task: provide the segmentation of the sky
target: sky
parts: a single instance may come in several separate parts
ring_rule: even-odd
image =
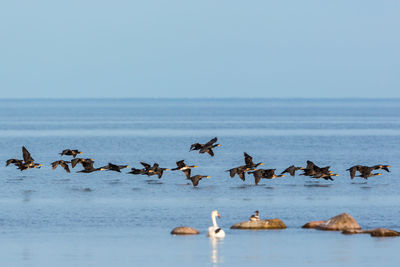
[[[198,98],[244,97],[249,98],[344,98],[348,97],[385,98],[400,98],[400,1],[342,0],[266,1],[204,0],[200,1],[176,0],[161,1],[151,0],[142,1],[124,0],[103,1],[81,0],[58,1],[50,0],[18,0],[0,2],[0,98],[126,98]]]

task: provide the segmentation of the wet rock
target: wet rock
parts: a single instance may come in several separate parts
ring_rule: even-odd
[[[195,235],[200,233],[197,229],[190,227],[175,227],[171,232],[172,235]]]
[[[312,221],[310,222],[309,222],[302,226],[302,228],[313,229],[320,225],[321,224],[325,222],[326,221]]]
[[[378,228],[376,229],[367,231],[371,234],[372,237],[387,237],[400,236],[400,233],[396,231],[390,229],[382,228]]]
[[[342,233],[343,234],[349,235],[356,234],[366,234],[369,232],[364,230],[349,229],[345,229],[347,230],[343,230]]]
[[[346,234],[369,234],[373,237],[387,237],[400,236],[400,233],[396,231],[390,229],[382,228],[375,228],[377,229],[369,230],[345,230],[341,233]]]
[[[360,226],[352,216],[346,213],[343,213],[331,218],[323,223],[318,225],[315,229],[322,230],[336,231],[351,230],[358,230],[362,228]]]
[[[231,229],[245,229],[252,230],[271,229],[283,229],[287,228],[283,221],[279,219],[265,219],[267,220],[253,221],[248,221],[240,222],[232,226],[231,225]]]

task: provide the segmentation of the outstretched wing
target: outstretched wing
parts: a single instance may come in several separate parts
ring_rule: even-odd
[[[63,167],[66,172],[70,173],[70,171],[69,167],[66,162],[62,162],[60,165]]]
[[[357,168],[355,167],[351,167],[353,168],[348,169],[350,173],[350,178],[353,179],[354,179],[354,178],[356,174]]]
[[[209,155],[213,157],[214,155],[214,153],[212,149],[211,148],[206,151]]]
[[[212,139],[204,145],[207,147],[208,146],[212,146],[212,144],[213,144],[217,141],[217,137],[216,137]]]
[[[244,171],[240,171],[236,173],[238,174],[238,175],[242,181],[245,181],[245,172]]]
[[[254,164],[253,161],[252,157],[245,152],[244,153],[244,157],[245,163],[248,167],[249,166]]]
[[[34,160],[31,156],[28,150],[23,146],[22,149],[23,158],[24,162],[28,163],[29,162],[34,162]]]
[[[184,160],[179,160],[181,161],[177,161],[176,164],[178,167],[179,168],[185,167],[186,165],[184,162]]]
[[[190,174],[191,176],[191,169],[187,169],[183,171],[186,176],[187,179],[191,179]]]
[[[140,162],[145,168],[147,170],[151,168],[151,165],[144,162]]]

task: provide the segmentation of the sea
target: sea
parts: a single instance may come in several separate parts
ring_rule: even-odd
[[[301,225],[314,220],[326,220],[345,211],[353,216],[363,229],[382,227],[400,231],[400,99],[78,99],[2,99],[0,106],[0,266],[239,266],[400,266],[400,238],[374,238],[369,235],[344,235],[339,232],[302,229]],[[70,160],[71,156],[60,156],[60,152],[67,148],[80,150],[82,157],[95,159],[95,168],[111,163],[141,168],[141,161],[173,169],[179,160],[199,167],[192,170],[193,175],[210,175],[194,188],[181,171],[166,171],[162,177],[128,174],[129,168],[119,172],[105,171],[77,173],[81,168],[76,166],[69,174],[59,167],[53,171],[50,163],[59,159]],[[319,166],[331,166],[331,170],[340,175],[329,181],[297,175],[262,181],[256,186],[250,174],[244,182],[237,177],[231,178],[226,170],[244,164],[243,152],[252,155],[254,162],[263,162],[262,168],[275,169],[278,174],[290,165],[304,166],[309,159]],[[287,225],[287,229],[250,231],[229,229],[234,223],[248,220],[255,210],[259,210],[261,219],[279,218]],[[383,164],[392,166],[389,172],[381,170],[382,175],[367,180],[357,177],[351,180],[347,169],[356,164],[367,165]],[[9,158],[22,158],[21,146],[27,148],[36,162],[43,164],[42,168],[21,171],[4,163]],[[217,223],[227,233],[224,239],[214,240],[207,237],[207,228],[212,225],[210,213],[217,209],[221,216]],[[188,150],[193,142],[205,143],[216,136],[221,146],[214,149],[215,157]],[[176,236],[169,234],[177,225],[197,228],[201,234],[193,236]]]

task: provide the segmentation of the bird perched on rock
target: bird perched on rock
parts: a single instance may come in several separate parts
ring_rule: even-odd
[[[64,150],[60,153],[61,156],[65,155],[69,156],[73,156],[74,159],[78,154],[80,154],[84,153],[77,150],[66,149]]]
[[[206,152],[211,156],[213,157],[214,155],[213,148],[221,146],[220,144],[215,144],[213,143],[217,142],[217,137],[215,137],[205,144],[195,143],[191,145],[190,150],[190,151],[199,150],[199,153],[206,153]]]
[[[259,213],[258,209],[256,212],[255,210],[255,214],[251,215],[249,219],[251,221],[260,221]]]

